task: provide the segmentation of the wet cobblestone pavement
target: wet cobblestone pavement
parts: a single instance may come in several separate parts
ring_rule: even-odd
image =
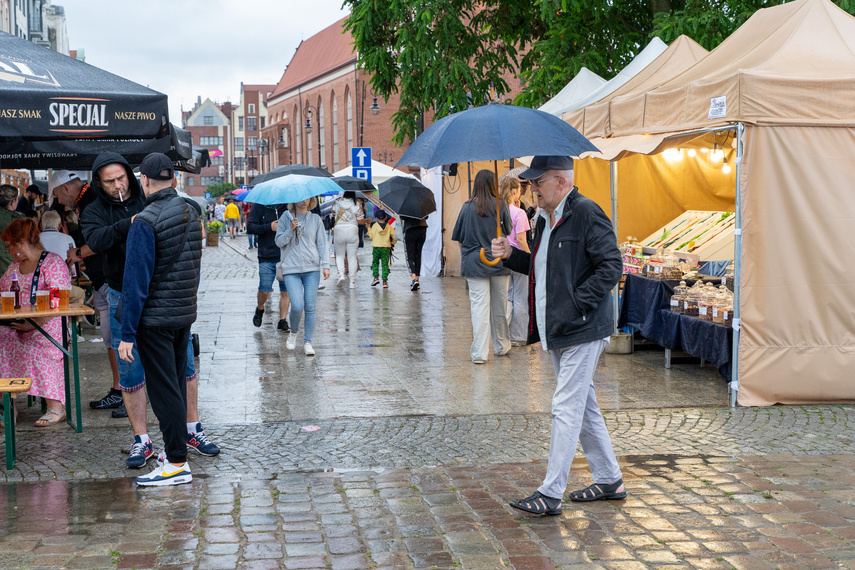
[[[357,290],[336,289],[331,279],[320,293],[314,359],[287,350],[268,312],[261,330],[250,325],[257,275],[253,254],[240,238],[205,250],[200,304],[200,413],[207,432],[224,450],[217,458],[190,456],[194,483],[175,488],[136,488],[124,461],[131,433],[126,421],[85,408],[83,434],[66,427],[35,429],[36,409],[22,409],[18,434],[19,461],[13,471],[0,470],[0,568],[518,568],[855,568],[855,438],[852,434],[855,410],[847,406],[795,406],[752,409],[724,407],[727,389],[715,370],[682,363],[664,371],[661,352],[603,357],[596,378],[598,393],[623,468],[629,497],[623,501],[565,505],[561,517],[538,518],[510,509],[506,501],[530,494],[543,478],[549,434],[549,402],[554,383],[550,364],[538,348],[517,349],[480,367],[468,362],[470,331],[465,285],[461,279],[424,279],[422,292],[410,293],[401,261],[394,267],[389,291],[368,286],[368,254],[359,255],[363,265]],[[103,395],[108,377],[102,344],[86,342],[80,349],[84,403]],[[587,466],[580,455],[571,474],[571,489],[589,485]]]

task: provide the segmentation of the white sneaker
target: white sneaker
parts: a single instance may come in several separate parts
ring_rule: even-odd
[[[296,337],[294,333],[291,332],[290,331],[286,341],[286,348],[290,350],[294,350],[296,346]]]
[[[356,282],[350,282],[349,288],[351,289],[355,289],[356,287]]]
[[[153,471],[146,475],[136,477],[136,484],[142,486],[168,486],[189,483],[192,481],[192,476],[188,462],[179,467],[168,463],[160,464]]]
[[[341,274],[338,278],[336,283],[337,287],[341,287],[344,285],[345,281],[345,277],[342,275]]]
[[[307,356],[313,356],[315,355],[315,351],[311,344],[312,343],[305,343],[304,346],[304,351]]]

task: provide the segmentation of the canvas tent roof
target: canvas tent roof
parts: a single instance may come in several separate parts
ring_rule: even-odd
[[[573,107],[576,103],[584,100],[592,93],[596,91],[606,84],[606,80],[601,77],[584,66],[565,87],[561,91],[539,108],[540,110],[560,117],[562,110],[569,107]]]
[[[623,85],[605,97],[583,108],[563,113],[562,118],[588,137],[601,137],[610,135],[609,115],[610,109],[613,105],[620,105],[624,97],[632,100],[633,96],[658,87],[684,72],[706,56],[709,52],[689,37],[681,35],[663,52],[653,61]]]
[[[613,92],[625,84],[633,77],[641,71],[667,49],[667,45],[660,39],[656,37],[625,67],[614,77],[588,96],[565,107],[560,111],[562,113],[583,107],[599,100]],[[560,113],[555,116],[561,116]]]
[[[855,125],[855,19],[827,0],[798,0],[791,3],[759,10],[742,26],[714,50],[692,67],[657,88],[622,99],[620,107],[611,106],[609,120],[612,136],[702,129],[736,123],[788,125]],[[724,105],[713,109],[714,99]]]

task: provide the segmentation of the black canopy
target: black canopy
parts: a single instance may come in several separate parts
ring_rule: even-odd
[[[0,139],[53,140],[88,138],[156,138],[169,136],[167,96],[123,78],[82,62],[6,33],[0,32]]]

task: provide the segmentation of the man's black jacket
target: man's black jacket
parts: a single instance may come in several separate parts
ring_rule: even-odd
[[[538,342],[540,337],[536,319],[534,258],[545,252],[548,258],[546,280],[546,338],[548,350],[559,349],[609,337],[613,331],[613,320],[609,292],[620,280],[622,273],[622,260],[610,220],[595,202],[579,194],[575,186],[566,199],[563,211],[554,213],[559,218],[551,233],[548,244],[540,243],[546,220],[538,216],[531,254],[514,248],[505,265],[514,271],[529,275],[529,323],[528,344]]]
[[[275,238],[276,232],[271,229],[271,223],[278,220],[287,208],[284,204],[268,206],[254,203],[247,217],[247,232],[258,236],[257,245],[257,257],[259,262],[280,262],[281,249],[275,245]]]

